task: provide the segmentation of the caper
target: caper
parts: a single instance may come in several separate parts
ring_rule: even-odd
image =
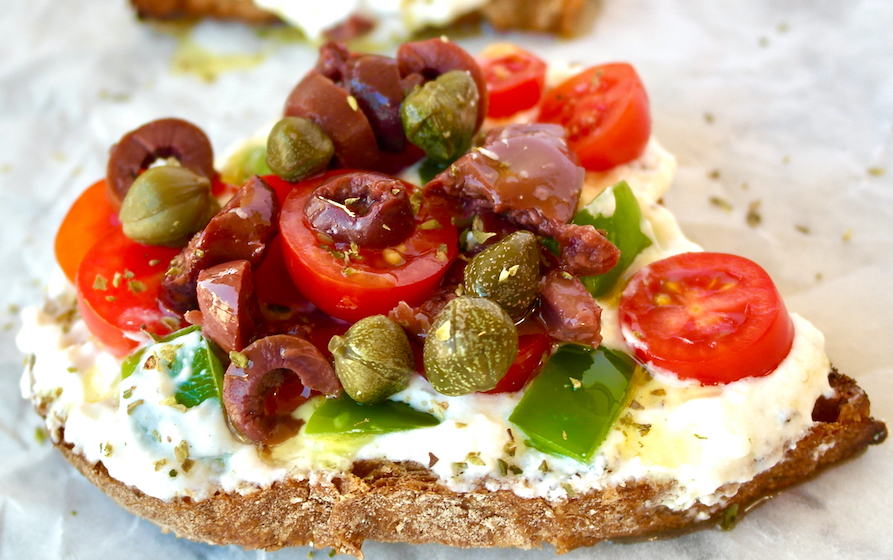
[[[537,296],[540,257],[536,237],[530,232],[522,230],[513,233],[487,248],[473,258],[464,271],[465,288],[472,294],[489,298],[498,303],[515,320],[524,316]]]
[[[333,336],[328,346],[333,355],[336,373],[345,391],[353,400],[365,404],[373,404],[384,400],[405,388],[414,369],[414,355],[406,334],[398,324],[383,315],[376,315],[362,319],[350,327],[343,336]]]
[[[297,117],[285,117],[276,123],[272,128],[267,140],[266,161],[269,168],[278,176],[288,181],[296,181],[325,170],[335,153],[334,144],[327,134],[317,125],[308,119]]]
[[[220,208],[212,194],[210,180],[186,168],[177,166],[161,166],[150,168],[138,176],[124,198],[119,215],[126,236],[137,242],[151,245],[172,246],[184,246],[190,235],[200,231]]]
[[[516,357],[518,350],[518,334],[512,319],[499,305],[489,299],[470,296],[460,296],[450,301],[437,316],[429,329],[423,349],[424,366],[428,379],[435,390],[446,395],[455,396],[493,389],[506,373]]]
[[[409,141],[424,150],[431,161],[443,164],[450,163],[469,149],[475,132],[479,99],[479,94],[474,81],[467,71],[454,70],[446,73],[412,91],[403,101],[400,112],[403,129]]]

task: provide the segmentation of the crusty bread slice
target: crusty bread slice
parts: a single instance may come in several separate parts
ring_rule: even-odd
[[[591,20],[598,4],[597,0],[491,0],[478,14],[500,30],[517,29],[559,34],[567,36],[577,34]],[[203,18],[241,21],[253,24],[268,24],[278,22],[277,16],[254,5],[251,0],[130,0],[139,16],[144,19],[192,19]]]
[[[130,0],[140,18],[147,19],[169,20],[174,19],[198,19],[203,18],[225,20],[235,20],[253,24],[272,24],[280,21],[276,15],[259,8],[250,0]]]
[[[850,457],[886,438],[886,424],[871,418],[868,396],[851,378],[832,371],[829,380],[837,395],[818,400],[813,415],[818,424],[778,464],[738,487],[731,499],[712,506],[698,504],[686,511],[674,511],[662,506],[650,506],[666,488],[648,481],[634,481],[625,486],[593,490],[556,503],[540,499],[524,499],[509,491],[455,493],[441,484],[429,469],[416,463],[362,462],[355,464],[351,472],[336,475],[330,485],[312,485],[305,480],[288,480],[246,495],[218,494],[206,500],[177,499],[167,502],[149,496],[110,477],[101,463],[93,465],[61,442],[59,449],[85,476],[125,508],[182,537],[204,542],[270,549],[301,545],[323,546],[360,557],[363,541],[441,543],[457,547],[506,547],[533,548],[549,542],[561,553],[609,539],[650,536],[660,532],[685,530],[721,519],[729,507],[741,510],[783,488],[807,479],[822,468]]]

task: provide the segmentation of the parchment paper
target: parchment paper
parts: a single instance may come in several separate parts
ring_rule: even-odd
[[[639,70],[651,97],[655,135],[679,158],[679,174],[666,201],[691,237],[708,249],[743,254],[763,264],[776,280],[790,308],[814,322],[826,334],[828,354],[839,369],[856,378],[872,397],[874,416],[893,421],[893,285],[893,3],[883,0],[798,2],[761,0],[606,0],[590,34],[570,42],[523,34],[498,35],[491,31],[459,41],[473,52],[494,39],[516,41],[554,61],[631,61]],[[34,439],[39,420],[18,392],[23,359],[13,343],[19,324],[17,308],[38,302],[53,264],[52,241],[57,226],[77,194],[104,173],[106,151],[123,133],[153,118],[183,116],[205,129],[219,152],[278,115],[286,95],[315,58],[315,49],[305,44],[260,37],[237,25],[203,24],[186,39],[136,22],[125,0],[88,1],[4,0],[0,28],[0,337],[0,560],[51,558],[192,559],[305,558],[309,548],[266,553],[202,545],[180,540],[123,511],[81,477],[49,446]],[[893,558],[893,498],[893,443],[888,442],[755,509],[732,532],[704,531],[674,539],[626,545],[605,544],[567,554],[568,560],[607,558],[794,558],[798,559]],[[366,544],[368,559],[552,558],[555,551],[463,551],[440,547]],[[191,51],[227,56],[227,69],[212,80],[171,70],[173,62]]]

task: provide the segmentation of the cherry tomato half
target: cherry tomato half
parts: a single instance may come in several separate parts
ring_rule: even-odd
[[[57,233],[55,240],[55,252],[57,261],[69,280],[73,283],[79,265],[88,251],[101,236],[120,223],[114,208],[107,198],[105,180],[99,180],[83,192],[70,208]]]
[[[791,350],[794,333],[793,325],[779,294],[769,275],[756,263],[740,256],[703,252],[679,254],[653,263],[635,274],[622,294],[619,312],[624,337],[641,360],[674,373],[681,378],[697,380],[705,384],[729,383],[750,376],[763,376],[772,372]]]
[[[545,83],[546,63],[534,55],[514,45],[506,43],[492,45],[483,50],[477,60],[484,74],[489,96],[487,116],[493,118],[504,118],[535,106],[541,99]]]
[[[178,318],[163,311],[158,301],[160,285],[170,261],[180,250],[175,248],[142,245],[127,238],[120,227],[115,227],[100,238],[86,254],[78,269],[76,279],[78,306],[81,314],[88,328],[111,352],[121,358],[137,347],[137,343],[131,336],[142,330],[163,336],[183,326]]]
[[[580,159],[581,165],[590,170],[602,171],[630,161],[641,155],[649,139],[651,126],[648,97],[641,81],[633,67],[624,63],[613,63],[590,68],[572,77],[545,94],[538,121],[563,125],[567,129],[569,143]]]
[[[519,350],[515,360],[505,375],[489,393],[515,392],[523,388],[531,378],[535,376],[543,366],[544,360],[548,355],[552,341],[550,337],[542,332],[533,334],[519,335]]]
[[[415,217],[415,230],[404,242],[393,248],[381,249],[360,248],[358,255],[350,256],[350,247],[322,241],[309,226],[303,212],[306,201],[321,182],[343,171],[329,173],[298,184],[287,197],[280,214],[280,227],[286,261],[294,283],[313,304],[334,317],[351,322],[370,315],[385,314],[402,300],[412,305],[419,305],[435,287],[456,255],[458,248],[458,233],[447,208],[434,199],[426,199]]]

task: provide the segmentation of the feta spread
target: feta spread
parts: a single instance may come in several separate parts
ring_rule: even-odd
[[[435,415],[442,422],[437,426],[375,436],[313,439],[302,432],[280,445],[265,450],[238,440],[228,427],[219,401],[211,398],[191,408],[173,405],[171,377],[139,371],[122,381],[120,362],[101,349],[77,314],[73,289],[59,272],[51,281],[51,297],[45,305],[23,311],[24,326],[17,339],[20,349],[31,357],[22,381],[22,393],[43,413],[54,441],[64,440],[89,461],[103,463],[111,476],[159,499],[206,498],[218,491],[247,493],[289,477],[321,482],[363,459],[414,461],[429,466],[445,486],[459,492],[481,488],[509,490],[522,497],[559,501],[574,493],[645,479],[668,485],[660,503],[679,511],[698,503],[711,505],[734,493],[736,485],[775,465],[813,426],[811,414],[816,399],[831,392],[828,380],[829,364],[822,335],[808,321],[792,314],[796,334],[790,353],[772,374],[717,386],[701,386],[654,373],[636,386],[632,399],[639,405],[625,409],[590,463],[549,455],[524,445],[524,435],[507,420],[523,393],[482,394],[448,397],[435,392],[424,378],[415,375],[409,386],[391,398]],[[683,236],[672,214],[657,202],[672,180],[676,161],[653,140],[639,159],[605,173],[588,173],[582,205],[622,177],[637,196],[643,215],[642,230],[652,241],[623,275],[626,279],[645,264],[678,253],[701,249]],[[601,300],[604,346],[631,353],[620,332],[616,299]],[[321,400],[320,396],[305,403],[293,414],[306,420]]]
[[[403,39],[427,27],[441,27],[484,6],[488,0],[329,0],[325,2],[301,2],[294,0],[253,0],[257,6],[276,14],[289,24],[300,29],[309,40],[318,41],[323,38],[324,32],[347,20],[350,16],[360,16],[376,24],[371,33],[371,39],[388,42]]]

